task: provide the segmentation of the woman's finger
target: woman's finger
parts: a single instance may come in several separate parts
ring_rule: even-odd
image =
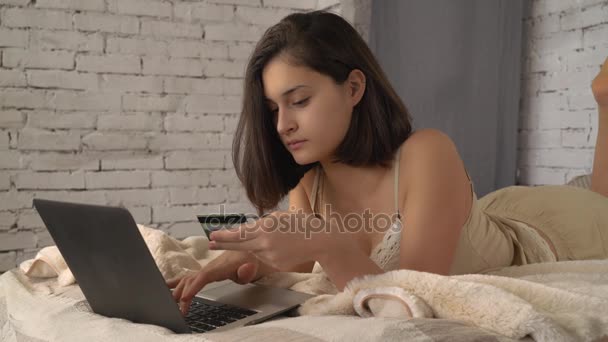
[[[193,299],[200,290],[209,282],[207,276],[206,278],[205,273],[199,273],[198,275],[190,280],[184,290],[181,297],[180,304],[180,309],[184,315],[186,315]]]
[[[253,239],[257,237],[257,230],[250,226],[246,226],[246,224],[234,228],[218,230],[211,233],[210,237],[212,241],[223,242],[236,242],[245,241]]]
[[[187,315],[192,299],[193,295],[189,295],[192,291],[192,286],[193,280],[194,279],[190,278],[186,281],[186,283],[181,294],[181,298],[179,300],[179,304],[180,310],[184,316]]]
[[[254,252],[262,250],[262,248],[260,245],[260,239],[254,239],[239,242],[222,242],[212,241],[209,243],[209,247],[214,250],[226,250],[245,251],[249,251]]]
[[[180,300],[183,289],[186,283],[185,278],[182,278],[178,284],[175,288],[172,294],[174,299],[176,302]]]
[[[237,269],[236,276],[236,282],[240,284],[246,284],[251,282],[254,278],[257,273],[259,266],[257,263],[250,262],[242,265]]]
[[[182,278],[178,277],[179,278],[173,278],[166,281],[166,285],[171,289],[177,286]]]
[[[205,286],[208,282],[207,278],[204,273],[202,273],[193,278],[192,281],[187,285],[189,285],[187,289],[185,289],[183,293],[182,298],[191,299]]]

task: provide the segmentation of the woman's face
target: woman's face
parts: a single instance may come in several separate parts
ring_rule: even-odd
[[[298,164],[303,165],[318,161],[324,161],[333,156],[336,149],[345,136],[349,126],[354,105],[358,100],[354,101],[348,81],[341,85],[336,84],[333,79],[306,67],[290,65],[284,57],[278,56],[270,61],[264,69],[262,75],[265,95],[267,104],[274,116],[274,123],[281,140]]]

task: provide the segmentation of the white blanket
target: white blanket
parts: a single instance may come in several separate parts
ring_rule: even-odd
[[[538,341],[593,341],[608,335],[608,260],[549,263],[506,268],[484,275],[441,276],[429,273],[401,270],[355,279],[348,284],[344,291],[338,293],[317,263],[311,274],[293,273],[277,273],[262,279],[257,283],[292,289],[320,295],[306,301],[298,311],[306,317],[284,319],[265,323],[259,326],[281,328],[295,324],[308,333],[318,331],[317,338],[332,339],[332,330],[312,330],[313,325],[308,323],[319,319],[318,315],[346,315],[379,318],[384,323],[388,322],[435,318],[464,322],[512,339],[520,339],[529,335]],[[19,297],[25,302],[32,296],[52,294],[59,298],[74,290],[74,286],[62,286],[70,283],[67,267],[55,247],[48,247],[35,258],[20,265],[24,273],[31,275],[52,276],[53,271],[59,274],[60,283],[51,279],[34,281],[30,288],[20,289],[16,283],[26,284],[14,273],[3,274],[5,300],[12,316],[30,319],[44,300],[39,298],[33,306],[9,307],[8,303]],[[139,226],[156,262],[166,279],[188,272],[200,270],[199,268],[218,254],[209,255],[205,237],[193,237],[180,242],[157,230]],[[171,335],[166,329],[155,327],[130,324],[138,337],[143,337],[142,332],[158,334],[166,337]],[[361,330],[361,318],[345,324],[358,332],[357,336],[363,339],[371,339],[374,329]],[[92,325],[90,313],[70,311],[71,320]],[[112,325],[121,320],[103,318],[95,315],[94,321],[104,320],[104,324]],[[215,333],[213,340],[221,340],[220,336],[240,333],[240,328],[233,332]],[[120,336],[130,336],[127,327],[121,327]],[[42,311],[37,318],[44,321],[49,311]],[[66,329],[58,336],[66,336]],[[78,290],[78,295],[71,298],[82,298]],[[37,330],[39,326],[33,325],[31,329]],[[73,324],[65,327],[71,329]]]
[[[173,238],[160,230],[137,224],[138,228],[159,269],[165,278],[169,279],[186,273],[199,271],[208,261],[219,255],[222,251],[208,251],[208,238],[201,236],[191,236],[180,241]],[[27,275],[34,278],[44,278],[57,277],[59,286],[67,286],[75,283],[75,279],[56,246],[48,246],[38,252],[34,259],[26,260],[20,264],[20,269]]]
[[[323,295],[312,298],[300,308],[300,312],[307,315],[348,314],[358,314],[363,317],[427,318],[431,317],[461,320],[490,331],[516,339],[529,335],[538,341],[594,341],[603,337],[608,340],[608,260],[590,260],[537,264],[505,268],[490,274],[448,276],[405,270],[392,271],[381,275],[365,276],[351,281],[343,291],[335,295]]]

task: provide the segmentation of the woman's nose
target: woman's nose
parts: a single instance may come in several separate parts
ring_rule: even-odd
[[[277,123],[277,130],[280,135],[282,135],[290,133],[296,130],[297,128],[297,124],[295,120],[289,115],[283,112],[282,114],[280,110],[279,110],[278,114]]]

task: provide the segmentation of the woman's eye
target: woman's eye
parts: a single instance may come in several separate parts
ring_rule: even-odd
[[[306,103],[310,98],[311,97],[304,99],[300,101],[294,103],[294,105],[302,105]]]

